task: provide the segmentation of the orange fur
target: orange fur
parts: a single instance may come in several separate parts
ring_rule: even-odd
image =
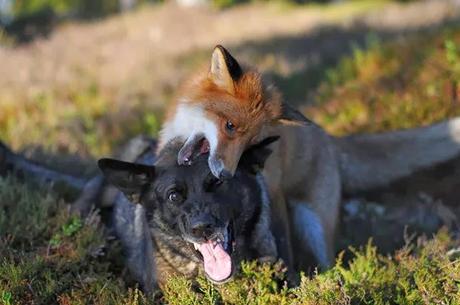
[[[290,123],[292,128],[298,128],[307,121],[302,115],[291,109],[282,101],[281,95],[275,87],[265,81],[260,73],[253,69],[247,68],[239,70],[239,65],[235,70],[234,59],[228,54],[214,54],[218,52],[227,52],[218,46],[214,51],[211,62],[211,68],[207,70],[202,70],[183,83],[175,99],[175,103],[169,107],[159,147],[174,136],[185,136],[184,142],[198,132],[204,132],[204,122],[211,122],[217,129],[217,141],[217,145],[211,151],[209,161],[211,171],[216,175],[211,165],[216,160],[223,163],[224,168],[230,175],[234,173],[242,154],[245,149],[269,136],[285,133],[287,129],[278,129],[285,122]],[[280,255],[288,265],[292,265],[292,249],[290,239],[290,223],[281,185],[282,165],[286,162],[279,156],[284,154],[281,149],[276,148],[270,163],[269,170],[275,173],[268,180],[270,196],[275,202],[272,207],[276,216],[274,220],[274,231],[279,232],[280,244]],[[235,130],[230,133],[226,127],[228,120],[235,125]],[[179,114],[179,106],[191,106]],[[190,115],[199,115],[201,124],[196,122],[197,118],[190,117]],[[198,130],[188,130],[194,128],[192,122],[196,124]]]
[[[207,71],[202,70],[184,83],[176,96],[175,101],[168,109],[165,121],[171,120],[179,103],[186,103],[192,106],[196,105],[203,109],[207,118],[213,120],[219,128],[220,155],[225,160],[234,159],[233,163],[239,161],[239,156],[246,147],[259,141],[262,126],[276,122],[281,113],[281,95],[275,87],[264,82],[260,73],[254,70],[247,69],[239,80],[234,82],[234,94],[229,93],[215,84]],[[229,135],[225,130],[226,121],[231,121],[236,127],[235,134]]]

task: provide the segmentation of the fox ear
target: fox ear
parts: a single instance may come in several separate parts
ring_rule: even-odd
[[[281,106],[281,113],[277,120],[279,123],[287,125],[295,125],[306,126],[311,124],[312,122],[302,114],[302,113],[295,109],[287,103],[282,103]]]
[[[153,181],[155,176],[155,168],[151,166],[121,161],[113,159],[104,158],[98,161],[98,166],[107,180],[125,194],[129,196],[140,194],[145,186]]]
[[[242,74],[242,70],[240,66],[236,60],[225,48],[218,44],[215,48],[212,54],[211,65],[209,75],[213,82],[219,87],[225,90],[231,94],[233,94],[235,89],[234,86],[234,81],[236,81],[240,78]]]
[[[271,155],[272,151],[269,147],[270,144],[278,140],[280,136],[271,136],[273,137],[268,137],[263,140],[257,144],[250,146],[243,154],[240,160],[239,166],[249,171],[250,173],[255,174],[263,169],[265,162],[268,158]]]

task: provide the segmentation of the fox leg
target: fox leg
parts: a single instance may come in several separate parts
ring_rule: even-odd
[[[277,158],[271,158],[266,164],[263,174],[268,191],[270,201],[271,229],[273,235],[275,239],[278,257],[282,259],[288,270],[288,274],[295,283],[294,274],[294,260],[292,240],[292,230],[291,219],[285,195],[283,192],[281,183],[282,179],[280,168],[281,168],[281,159]]]
[[[331,228],[327,229],[319,215],[305,204],[303,203],[297,203],[293,210],[293,219],[297,236],[301,243],[302,252],[307,252],[313,255],[318,265],[322,268],[327,268],[331,266],[333,261],[333,236],[330,232]],[[298,255],[298,259],[302,260],[302,257],[306,257],[306,255]]]
[[[341,186],[339,173],[333,162],[325,162],[323,167],[314,178],[309,186],[306,201],[290,201],[291,212],[296,236],[296,240],[301,241],[300,248],[304,254],[295,256],[298,262],[307,256],[307,253],[312,254],[320,268],[326,269],[332,265],[334,261],[336,228],[338,223],[341,194]]]
[[[271,192],[270,198],[271,200],[271,224],[272,229],[277,245],[279,257],[283,260],[289,270],[293,270],[294,262],[292,249],[291,232],[291,228],[289,220],[289,216],[287,208],[287,204],[284,195],[280,192]]]

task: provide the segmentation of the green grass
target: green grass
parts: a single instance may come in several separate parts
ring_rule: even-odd
[[[335,266],[326,272],[303,278],[299,287],[287,288],[285,271],[280,264],[269,265],[252,262],[243,262],[238,279],[218,288],[199,276],[196,284],[181,277],[175,278],[168,282],[162,295],[152,298],[144,296],[128,278],[123,270],[122,255],[119,244],[107,240],[96,213],[85,221],[70,215],[61,194],[24,183],[11,178],[0,178],[0,303],[7,304],[172,304],[344,304],[460,304],[460,241],[453,238],[443,229],[435,236],[413,240],[401,249],[389,255],[380,254],[372,242],[360,248],[347,250],[351,259],[345,262],[340,255]],[[380,131],[426,124],[459,114],[460,48],[460,29],[448,29],[438,33],[411,38],[403,42],[383,43],[371,36],[365,49],[355,48],[352,55],[342,59],[337,67],[327,71],[327,76],[316,92],[317,105],[305,109],[312,118],[334,134],[343,134],[351,132]],[[17,147],[36,142],[52,149],[58,149],[62,139],[71,139],[69,151],[86,151],[90,154],[106,153],[123,139],[141,131],[155,134],[159,125],[159,115],[139,100],[128,107],[111,103],[111,92],[103,92],[89,80],[70,88],[38,93],[33,96],[20,96],[21,104],[3,96],[0,100],[0,137]]]
[[[342,59],[337,67],[327,71],[326,80],[322,82],[316,95],[317,104],[306,110],[309,116],[332,133],[341,135],[356,132],[375,132],[426,125],[450,117],[460,115],[460,89],[458,85],[460,78],[460,31],[456,29],[447,29],[441,32],[410,38],[402,42],[382,44],[376,37],[370,35],[366,49],[355,47],[352,56]]]
[[[115,103],[110,92],[102,92],[94,82],[88,81],[83,84],[77,84],[71,87],[24,95],[20,91],[15,98],[0,95],[0,138],[8,143],[15,149],[27,145],[39,144],[44,148],[50,151],[65,151],[69,153],[77,153],[89,155],[101,155],[108,154],[124,140],[143,132],[155,135],[159,128],[159,120],[162,111],[151,107],[144,101],[133,99],[128,106]]]
[[[0,215],[1,236],[0,241],[0,296],[3,304],[66,304],[159,304],[163,302],[172,305],[203,304],[386,304],[458,304],[460,300],[460,243],[451,239],[446,231],[442,230],[432,240],[421,239],[414,243],[410,243],[390,257],[378,254],[376,247],[371,243],[358,250],[352,249],[353,257],[346,265],[339,256],[336,266],[329,271],[309,277],[302,276],[300,287],[287,288],[285,270],[280,263],[272,265],[246,262],[241,265],[241,273],[235,281],[220,287],[214,286],[201,276],[195,284],[181,277],[171,279],[164,289],[164,295],[156,298],[147,298],[134,287],[128,288],[122,277],[119,245],[107,243],[103,235],[103,230],[95,214],[85,221],[68,214],[65,202],[60,202],[56,194],[50,194],[47,190],[40,191],[31,185],[25,185],[11,178],[0,179],[0,202],[3,208]]]
[[[110,248],[110,254],[106,253],[108,245],[96,214],[84,221],[69,214],[67,205],[47,190],[38,190],[32,185],[25,185],[12,178],[0,179],[0,246],[0,295],[5,304],[28,304],[33,301],[37,304],[67,304],[68,300],[72,300],[71,304],[87,304],[91,301],[95,304],[120,304],[134,296],[135,290],[128,290],[120,281],[119,274],[113,273],[120,269],[115,259],[120,256],[119,248],[114,245]]]

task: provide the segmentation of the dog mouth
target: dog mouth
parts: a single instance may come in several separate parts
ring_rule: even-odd
[[[228,224],[224,234],[218,234],[223,236],[213,238],[204,242],[192,242],[194,249],[198,252],[198,256],[202,258],[205,273],[207,278],[215,284],[222,284],[230,280],[233,275],[234,268],[231,256],[235,246],[235,242],[233,236],[233,232],[231,224]]]
[[[203,134],[196,134],[187,140],[179,152],[178,157],[178,161],[180,165],[190,165],[195,158],[210,151],[210,146],[209,142]]]

